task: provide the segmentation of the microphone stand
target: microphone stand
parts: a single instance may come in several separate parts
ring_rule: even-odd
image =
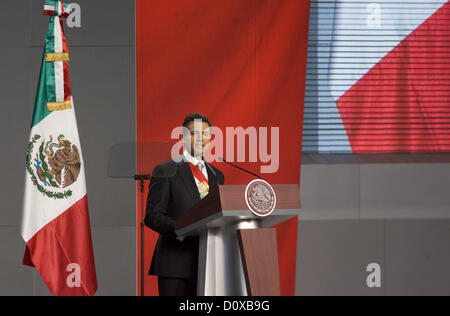
[[[262,177],[250,171],[236,165],[227,161],[222,157],[219,157],[219,161],[223,162],[243,171],[256,177],[261,180],[265,180]]]
[[[145,260],[144,251],[144,231],[145,225],[144,221],[145,217],[144,206],[144,194],[145,190],[144,183],[145,185],[145,180],[150,180],[151,176],[147,174],[137,174],[133,177],[135,181],[139,181],[140,185],[141,201],[141,218],[140,227],[141,249],[141,258],[140,262],[141,282],[141,296],[144,296],[144,258]]]

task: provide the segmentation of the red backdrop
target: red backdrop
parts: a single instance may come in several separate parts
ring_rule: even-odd
[[[172,129],[180,125],[187,113],[200,112],[207,116],[213,125],[224,130],[228,127],[279,127],[280,166],[276,173],[262,175],[270,183],[300,183],[301,144],[309,7],[309,0],[232,0],[222,1],[200,0],[180,0],[164,1],[136,0],[137,60],[137,141],[148,145],[138,148],[138,172],[147,172],[153,168],[155,160],[150,157],[152,151],[150,142],[169,141]],[[297,235],[297,218],[277,226],[277,232],[282,295],[294,295]],[[224,172],[226,184],[246,184],[253,178],[222,163],[214,164]],[[145,272],[147,273],[158,235],[149,229],[145,229]],[[157,295],[156,277],[145,276],[145,295]],[[241,163],[240,165],[254,172],[260,173],[261,163]],[[138,223],[140,220],[140,209],[138,209]]]

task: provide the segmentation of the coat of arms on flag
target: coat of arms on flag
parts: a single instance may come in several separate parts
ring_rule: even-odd
[[[83,158],[79,138],[73,101],[71,93],[68,67],[69,53],[61,19],[68,16],[68,6],[60,1],[44,0],[44,13],[50,16],[36,97],[29,142],[27,147],[25,189],[21,234],[26,244],[26,249],[23,263],[35,267],[53,295],[93,295],[97,289],[97,283],[90,226]],[[77,267],[77,280],[69,280],[71,267]]]
[[[57,189],[70,187],[77,179],[79,175],[81,167],[80,155],[77,146],[72,144],[69,140],[65,140],[63,135],[58,136],[57,142],[54,142],[51,134],[48,141],[43,140],[39,147],[35,146],[36,141],[41,140],[42,136],[36,133],[32,138],[28,145],[27,160],[26,165],[32,181],[38,190],[50,198],[69,198],[72,194],[72,190],[66,190],[62,191]],[[52,188],[57,191],[49,191],[47,187]]]

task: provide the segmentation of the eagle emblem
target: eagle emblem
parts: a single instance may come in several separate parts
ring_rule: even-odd
[[[248,184],[246,188],[245,197],[246,203],[249,208],[255,215],[260,216],[267,216],[271,214],[275,208],[276,204],[276,196],[275,192],[270,184],[263,180],[259,179],[255,179]]]
[[[49,197],[58,199],[67,198],[73,194],[71,190],[64,190],[77,181],[81,167],[81,162],[79,150],[70,140],[65,139],[65,136],[61,134],[56,139],[50,134],[48,141],[44,139],[35,151],[36,142],[41,139],[41,135],[34,135],[28,146],[27,155],[27,170],[31,177],[32,182],[40,192]]]

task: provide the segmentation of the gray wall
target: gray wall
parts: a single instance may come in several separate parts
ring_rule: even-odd
[[[136,241],[135,214],[136,202],[134,181],[112,179],[107,176],[107,165],[109,150],[114,143],[135,141],[135,25],[134,0],[75,0],[81,7],[81,28],[65,28],[70,52],[70,76],[86,170],[91,222],[99,288],[97,295],[136,295]],[[43,1],[29,0],[1,0],[0,5],[2,16],[0,20],[0,76],[1,102],[4,114],[0,116],[0,132],[8,140],[0,158],[0,163],[3,167],[3,180],[1,186],[2,205],[0,218],[0,295],[48,295],[49,291],[35,270],[21,265],[24,247],[19,231],[25,170],[25,148],[29,133],[48,17],[43,15]]]
[[[360,164],[325,164],[313,163],[307,157],[308,164],[303,164],[301,178],[302,183],[301,196],[303,207],[299,225],[299,240],[296,291],[297,295],[450,295],[450,252],[448,251],[450,242],[450,163],[412,163]],[[369,288],[365,282],[369,274],[365,268],[371,263],[378,263],[381,268],[381,288]]]
[[[297,282],[297,295],[341,294],[345,295],[450,294],[450,255],[448,249],[450,241],[450,163],[404,164],[323,164],[309,163],[301,168],[303,214],[300,219]],[[134,0],[76,0],[82,7],[82,27],[78,29],[65,28],[71,53],[70,72],[83,152],[86,163],[90,212],[99,287],[98,295],[136,295],[136,272],[135,187],[132,181],[112,179],[107,176],[108,150],[116,143],[129,142],[135,140],[135,75]],[[48,291],[35,270],[21,265],[24,247],[19,231],[23,190],[25,146],[27,142],[45,34],[48,18],[42,15],[42,1],[30,0],[1,0],[0,5],[2,16],[0,23],[0,86],[3,113],[0,117],[0,132],[7,140],[0,159],[2,168],[0,230],[0,295],[49,295]],[[380,263],[382,270],[382,288],[370,290],[366,285],[366,266],[371,262]]]

